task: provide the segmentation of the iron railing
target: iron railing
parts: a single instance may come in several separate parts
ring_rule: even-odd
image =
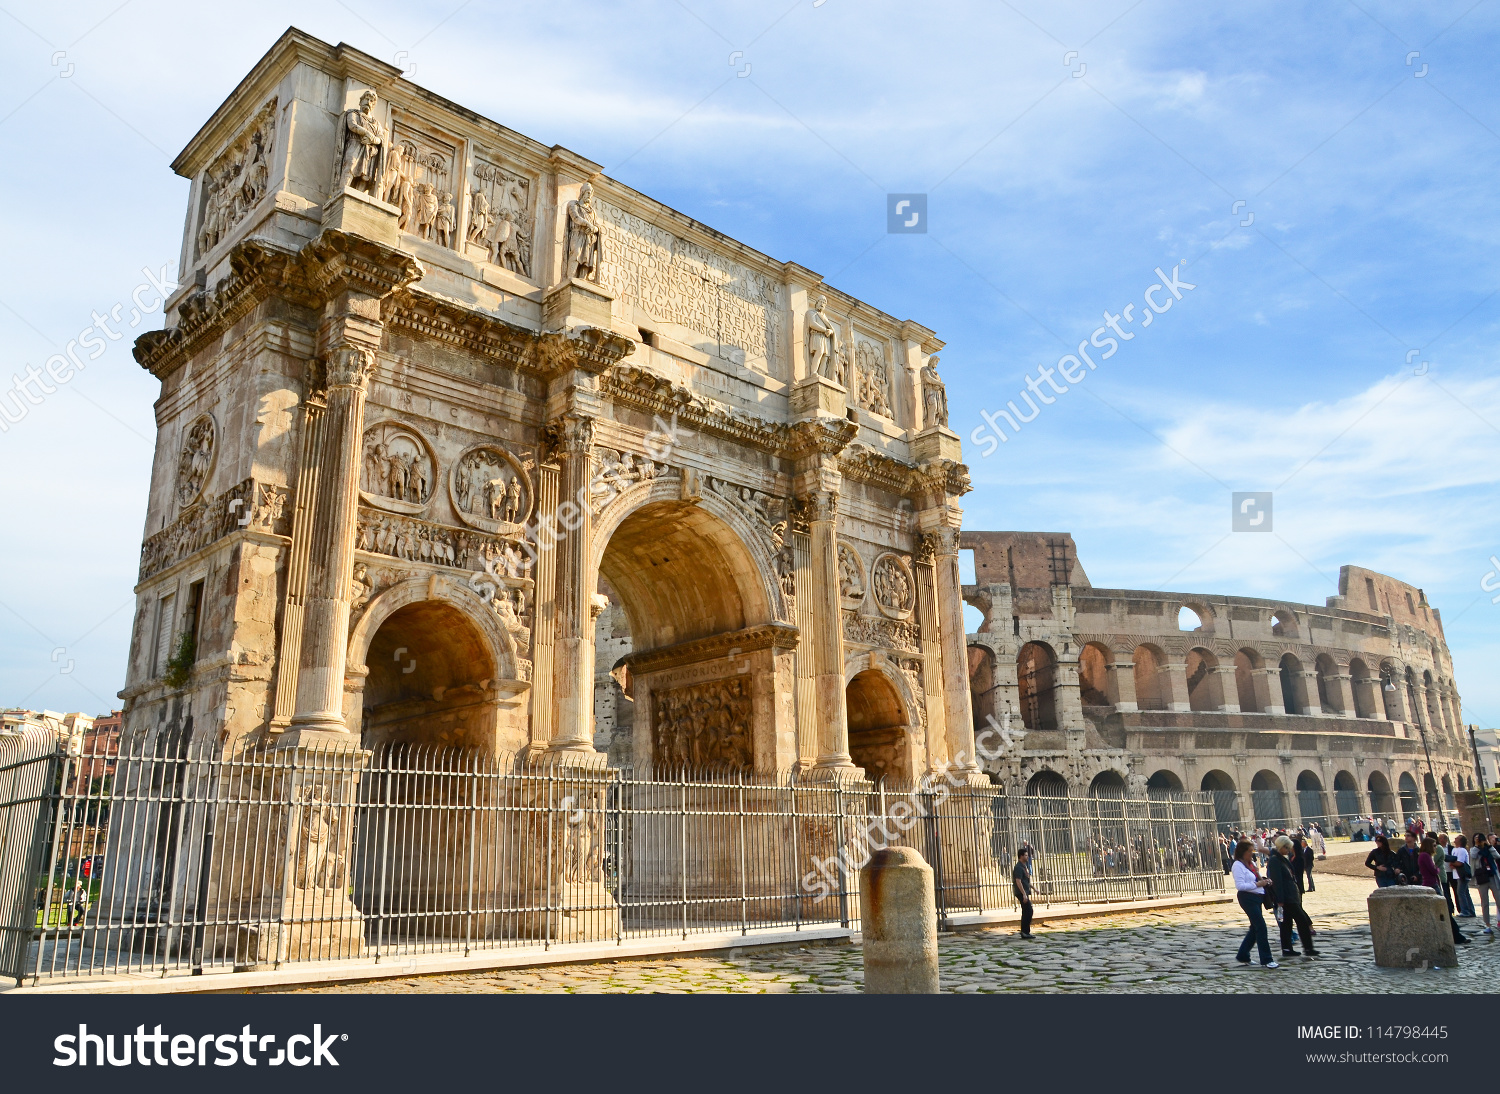
[[[915,785],[717,772],[644,772],[401,748],[378,753],[273,746],[225,755],[211,744],[165,734],[106,756],[59,748],[49,738],[0,741],[0,974],[22,983],[46,978],[184,974],[275,967],[295,961],[385,961],[406,955],[726,934],[859,929],[858,869],[880,846],[913,845],[933,866],[940,914],[949,922],[1015,908],[1011,872],[1017,847],[1031,847],[1034,900],[1041,904],[1133,900],[1221,889],[1214,801],[1206,794],[1154,794],[1145,799],[1023,796],[937,777]]]

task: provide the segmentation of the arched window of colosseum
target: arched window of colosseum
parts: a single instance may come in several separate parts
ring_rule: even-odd
[[[1413,670],[1409,666],[1406,672],[1405,684],[1407,703],[1407,720],[1412,723],[1426,722],[1422,706],[1419,702],[1416,687],[1416,676]]]
[[[1166,769],[1160,769],[1151,775],[1147,782],[1147,792],[1168,793],[1181,793],[1184,789],[1180,777],[1175,773]]]
[[[1068,784],[1063,776],[1050,770],[1043,769],[1035,774],[1026,784],[1025,793],[1030,796],[1049,797],[1066,797],[1068,793]]]
[[[1323,801],[1323,786],[1320,778],[1312,770],[1304,770],[1297,776],[1296,787],[1300,814],[1305,822],[1326,815],[1326,807]]]
[[[1374,770],[1367,779],[1367,789],[1369,794],[1371,812],[1380,817],[1392,816],[1396,810],[1396,801],[1389,782],[1383,773]]]
[[[1272,615],[1272,635],[1278,637],[1295,638],[1299,634],[1295,615],[1288,610],[1279,610]]]
[[[1126,784],[1124,778],[1118,772],[1107,770],[1098,774],[1092,781],[1089,788],[1089,795],[1096,798],[1124,798],[1126,791]]]
[[[1251,792],[1252,804],[1254,812],[1254,823],[1258,826],[1281,826],[1287,823],[1287,810],[1283,785],[1280,778],[1272,771],[1263,769],[1252,777]]]
[[[1337,665],[1329,654],[1319,654],[1315,662],[1318,696],[1320,707],[1324,712],[1344,713],[1335,683],[1331,678],[1338,673]]]
[[[1284,708],[1287,714],[1307,714],[1308,708],[1305,681],[1302,675],[1302,664],[1295,655],[1287,653],[1280,660],[1280,682]]]
[[[1350,663],[1351,690],[1355,716],[1359,718],[1376,718],[1375,683],[1367,665],[1362,659],[1354,658]]]
[[[1422,779],[1426,808],[1432,812],[1438,812],[1441,808],[1438,786],[1431,772],[1423,773]]]
[[[1220,770],[1213,770],[1206,773],[1200,781],[1200,790],[1211,795],[1215,807],[1216,821],[1222,828],[1238,827],[1241,821],[1238,796],[1231,776]]]
[[[1190,632],[1202,629],[1203,621],[1196,610],[1188,606],[1182,606],[1179,611],[1177,624],[1179,631]]]
[[[1444,809],[1448,811],[1452,811],[1456,809],[1456,803],[1454,795],[1454,787],[1453,782],[1450,776],[1446,774],[1442,778],[1442,785]]]
[[[1190,709],[1196,711],[1219,711],[1223,705],[1223,700],[1217,658],[1211,651],[1201,648],[1195,648],[1187,654],[1185,666]]]
[[[1019,693],[1023,722],[1028,730],[1057,730],[1055,693],[1056,681],[1056,657],[1049,644],[1031,641],[1022,647],[1017,658]]]
[[[1084,706],[1103,707],[1111,706],[1114,700],[1110,693],[1111,689],[1108,666],[1112,658],[1112,653],[1096,643],[1087,643],[1080,652],[1079,672],[1081,701]]]
[[[1261,659],[1259,653],[1252,649],[1244,648],[1235,653],[1235,679],[1239,705],[1242,712],[1262,712],[1263,709],[1257,695],[1255,671],[1261,667]]]
[[[971,704],[976,732],[989,726],[991,717],[997,724],[1002,722],[1000,696],[995,677],[995,656],[993,650],[986,646],[970,645],[968,649],[969,683],[971,694]]]
[[[1134,649],[1134,681],[1138,708],[1142,710],[1166,710],[1165,692],[1160,671],[1164,661],[1164,655],[1157,647],[1143,644]]]
[[[1386,659],[1381,661],[1379,667],[1380,679],[1378,684],[1381,706],[1387,720],[1394,721],[1404,720],[1401,713],[1400,698],[1401,694],[1398,688],[1397,681],[1398,674],[1394,662]]]
[[[1400,774],[1398,782],[1400,801],[1402,812],[1408,816],[1421,812],[1423,808],[1421,796],[1415,779],[1410,772]]]

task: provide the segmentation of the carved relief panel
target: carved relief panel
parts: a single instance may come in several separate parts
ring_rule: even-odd
[[[866,594],[866,576],[863,562],[855,550],[840,542],[837,549],[840,589],[843,606],[847,608],[857,608],[864,602]]]
[[[534,179],[501,164],[481,151],[477,151],[470,178],[470,215],[467,233],[469,243],[484,249],[487,261],[528,279],[532,277],[532,252],[534,236],[534,197],[537,188]]]
[[[865,338],[856,336],[854,359],[854,375],[851,379],[851,393],[857,405],[866,410],[893,419],[890,372],[884,347]]]
[[[187,429],[179,453],[176,496],[179,506],[185,507],[197,500],[202,493],[213,469],[216,457],[216,433],[214,421],[208,414],[203,414],[194,420]]]
[[[408,514],[420,513],[429,505],[435,488],[437,465],[430,447],[419,432],[397,423],[382,423],[367,430],[364,437],[360,487],[361,497],[366,503],[389,511]]]
[[[735,676],[726,679],[656,692],[652,694],[653,706],[652,732],[654,761],[661,766],[721,767],[742,768],[752,765],[752,702],[749,676]]]
[[[530,515],[534,499],[532,486],[522,462],[505,450],[494,445],[480,444],[466,450],[452,466],[449,483],[451,500],[460,519],[471,526],[502,536],[518,533]]]
[[[878,557],[871,569],[870,583],[874,594],[874,600],[881,613],[890,618],[903,620],[910,618],[915,605],[915,583],[908,563],[895,553],[885,552]]]
[[[232,230],[265,195],[269,187],[271,159],[275,137],[277,100],[273,98],[267,103],[230,146],[217,158],[204,174],[195,257],[201,257],[229,235]]]
[[[458,147],[456,142],[424,132],[410,120],[398,117],[393,123],[390,153],[382,186],[382,199],[400,209],[399,228],[445,247],[455,247],[456,208],[455,183]]]

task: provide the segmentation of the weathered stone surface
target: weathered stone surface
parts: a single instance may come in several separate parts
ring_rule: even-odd
[[[860,872],[860,902],[863,937],[864,991],[869,994],[931,994],[939,992],[937,923],[933,870],[914,848],[898,847],[876,851]]]
[[[1458,962],[1445,898],[1433,891],[1419,886],[1395,886],[1376,889],[1368,898],[1371,938],[1377,966],[1388,968],[1453,968]]]

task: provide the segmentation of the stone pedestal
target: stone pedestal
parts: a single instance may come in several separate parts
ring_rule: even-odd
[[[1421,886],[1398,886],[1377,889],[1366,899],[1376,966],[1388,968],[1452,968],[1458,965],[1446,901],[1434,891]]]
[[[543,327],[547,330],[561,330],[586,326],[607,329],[611,326],[611,316],[614,294],[602,285],[574,278],[553,287],[546,292],[543,303]]]
[[[297,960],[340,960],[363,955],[365,918],[350,896],[350,866],[360,775],[370,755],[361,749],[286,746],[269,753],[265,763],[235,769],[227,796],[233,804],[221,805],[214,831],[224,864],[215,871],[229,886],[210,893],[210,917],[240,921],[231,936],[210,940],[209,949],[232,957],[237,968],[250,969]]]
[[[346,189],[327,201],[323,207],[322,228],[362,237],[393,247],[399,245],[399,223],[400,210],[361,191]]]
[[[846,418],[847,390],[841,385],[825,377],[814,375],[801,380],[793,386],[790,398],[790,409],[796,418],[824,417]]]
[[[933,870],[915,849],[899,847],[877,851],[860,873],[861,928],[863,933],[864,991],[868,994],[936,994],[939,990],[937,928]]]
[[[962,463],[961,441],[957,434],[945,426],[935,426],[917,433],[910,443],[912,458],[920,464],[935,460],[947,460],[957,463]]]

